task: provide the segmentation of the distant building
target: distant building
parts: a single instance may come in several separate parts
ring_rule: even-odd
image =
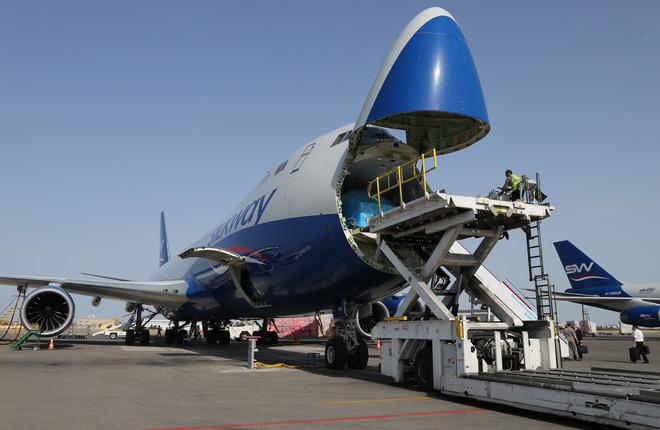
[[[82,328],[86,328],[92,330],[104,329],[115,326],[120,324],[120,317],[110,318],[98,318],[93,315],[90,315],[85,317],[80,318],[77,323],[78,327]]]

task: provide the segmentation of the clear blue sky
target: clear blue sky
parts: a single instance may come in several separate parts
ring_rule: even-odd
[[[552,246],[554,240],[571,239],[619,278],[634,282],[660,281],[657,269],[660,234],[654,222],[660,209],[658,132],[660,84],[660,2],[492,2],[462,1],[258,2],[84,1],[1,2],[0,12],[0,273],[75,276],[84,271],[144,280],[157,265],[159,210],[166,210],[172,251],[178,251],[224,218],[253,185],[297,147],[327,131],[355,120],[383,59],[407,22],[426,6],[443,6],[456,17],[468,40],[479,71],[493,130],[480,144],[442,159],[442,170],[434,177],[437,187],[464,194],[484,194],[502,183],[505,167],[524,173],[541,172],[545,189],[558,211],[543,225],[547,266],[560,291],[567,282]],[[528,288],[523,234],[517,231],[509,242],[499,245],[485,264],[494,272]],[[124,305],[106,300],[101,308],[92,308],[87,297],[77,299],[78,314],[117,315]],[[618,321],[615,313],[591,310],[592,318],[600,323]],[[560,309],[560,319],[577,319],[578,306],[566,305]]]

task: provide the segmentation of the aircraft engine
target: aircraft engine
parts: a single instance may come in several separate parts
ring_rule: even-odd
[[[73,300],[69,294],[59,286],[53,285],[49,285],[37,289],[30,293],[25,299],[22,305],[20,314],[21,322],[26,329],[31,329],[40,330],[42,336],[54,336],[63,332],[69,327],[73,320],[75,310],[75,306]]]
[[[620,313],[620,318],[623,323],[645,327],[660,327],[660,305],[650,305],[646,306],[638,307],[626,310]]]
[[[371,338],[371,332],[374,326],[379,322],[390,316],[388,309],[382,302],[377,301],[372,303],[360,306],[356,315],[356,329],[360,335],[367,338]]]

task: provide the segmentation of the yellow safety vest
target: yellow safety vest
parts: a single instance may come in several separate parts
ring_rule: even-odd
[[[512,191],[516,191],[517,190],[520,183],[521,183],[521,179],[520,176],[513,174],[511,176],[511,183]]]

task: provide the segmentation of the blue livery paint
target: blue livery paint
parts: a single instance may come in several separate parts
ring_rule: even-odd
[[[554,242],[555,247],[571,285],[575,289],[580,289],[579,293],[602,295],[619,295],[628,296],[621,289],[622,283],[615,278],[594,261],[576,247],[569,241],[564,241]],[[615,294],[618,290],[622,294]]]
[[[399,306],[406,296],[404,295],[397,295],[391,296],[386,298],[381,301],[387,308],[390,316],[394,316],[397,311]]]
[[[645,306],[637,307],[621,312],[620,317],[621,321],[625,323],[645,327],[660,327],[660,305],[649,305]]]
[[[367,122],[372,122],[399,113],[418,111],[440,111],[454,113],[476,118],[487,123],[488,117],[481,86],[474,62],[462,32],[454,20],[446,16],[439,16],[428,21],[415,33],[403,49],[393,65],[379,92],[368,116]]]
[[[188,302],[179,309],[177,317],[181,319],[215,319],[221,314],[223,318],[280,316],[308,313],[312,310],[330,309],[345,299],[366,303],[392,294],[401,289],[404,281],[401,277],[376,270],[360,259],[346,240],[338,216],[334,214],[285,219],[253,226],[215,240],[207,245],[230,250],[247,257],[249,277],[254,288],[270,307],[264,308],[254,308],[238,295],[227,268],[204,259],[196,260],[184,277],[190,286],[187,292]]]
[[[160,218],[160,239],[159,262],[159,266],[161,266],[168,262],[170,258],[169,246],[167,236],[165,220],[164,213],[165,212],[161,211]]]
[[[228,220],[216,228],[212,236],[211,242],[209,244],[217,243],[221,238],[246,225],[249,224],[257,225],[261,219],[277,190],[278,189],[273,189],[268,196],[262,195],[240,210],[236,213]]]

